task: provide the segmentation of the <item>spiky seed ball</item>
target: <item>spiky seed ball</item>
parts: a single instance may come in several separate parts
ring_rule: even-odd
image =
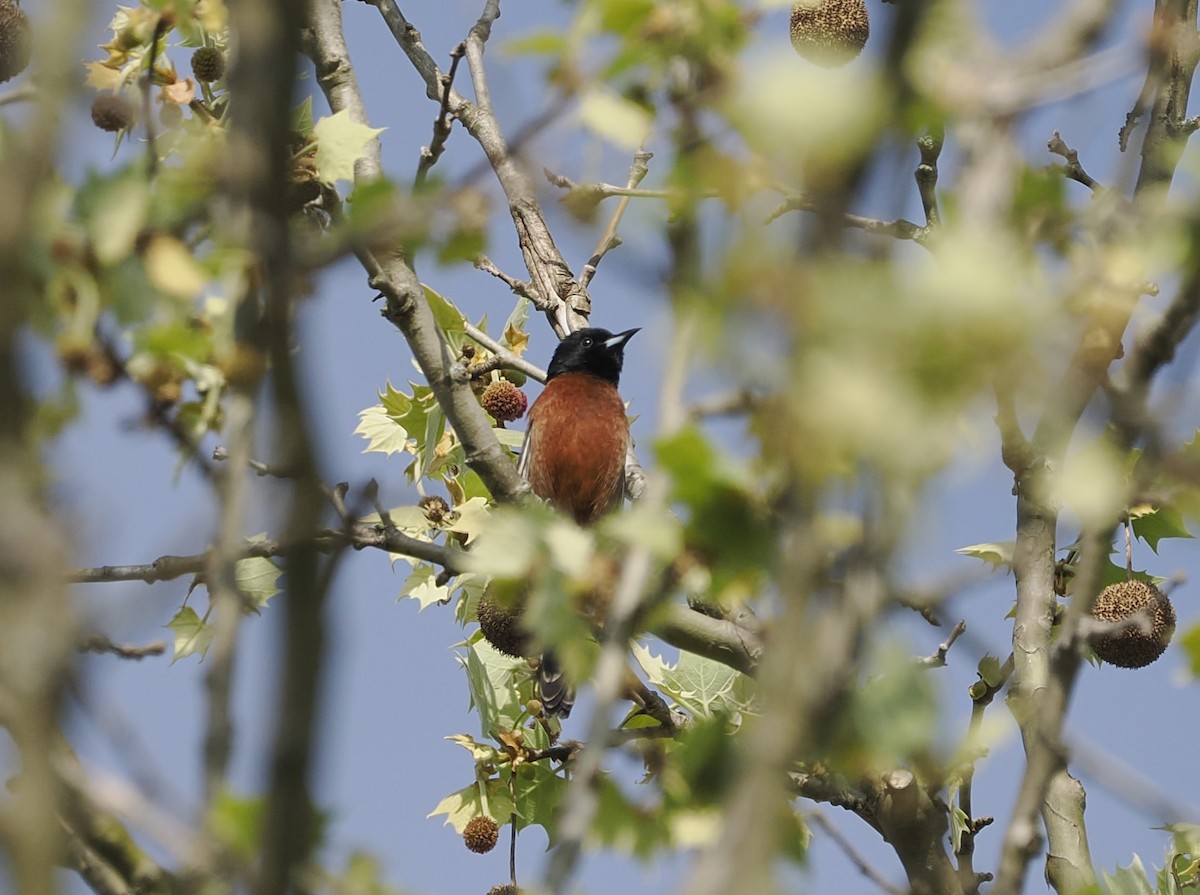
[[[28,18],[13,0],[0,0],[0,83],[6,82],[28,67],[32,51],[32,42]]]
[[[527,406],[527,399],[524,393],[514,384],[507,379],[501,378],[490,383],[481,395],[481,402],[485,410],[498,422],[510,422],[518,419],[525,413]]]
[[[469,850],[478,854],[489,853],[497,843],[499,835],[499,827],[492,818],[485,815],[481,815],[473,818],[467,823],[462,834],[464,842]]]
[[[107,132],[118,132],[132,126],[134,118],[134,112],[131,104],[121,96],[109,94],[101,94],[94,99],[91,111],[91,116],[94,124],[100,129]]]
[[[223,53],[215,47],[201,47],[194,52],[191,58],[191,65],[193,73],[198,81],[209,83],[219,80],[223,77],[226,71],[226,61]]]
[[[511,884],[497,884],[488,891],[487,895],[520,895],[520,890],[515,886]]]
[[[525,657],[529,650],[528,636],[521,624],[522,606],[507,607],[502,605],[485,591],[479,602],[476,611],[481,630],[488,642],[501,653],[517,658]]]
[[[439,526],[448,521],[452,511],[448,503],[443,497],[436,495],[428,495],[420,499],[418,506],[422,509],[426,518],[431,524]]]
[[[1170,641],[1176,625],[1175,611],[1167,596],[1152,583],[1141,580],[1131,580],[1110,585],[1103,590],[1093,604],[1092,615],[1098,622],[1117,623],[1129,618],[1131,622],[1128,626],[1111,634],[1096,635],[1089,639],[1089,644],[1098,657],[1111,664],[1125,668],[1141,668],[1153,662],[1162,655]],[[1136,623],[1135,616],[1145,617],[1152,629],[1147,631]]]
[[[797,53],[816,64],[828,67],[842,66],[859,55],[869,36],[869,18],[865,0],[800,0],[792,6],[790,25],[791,42]]]

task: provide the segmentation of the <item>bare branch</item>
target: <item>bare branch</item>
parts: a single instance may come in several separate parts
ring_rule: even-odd
[[[357,523],[348,538],[342,530],[324,529],[313,534],[311,541],[315,549],[331,553],[345,545],[357,550],[372,548],[429,562],[454,570],[458,568],[457,551],[409,536],[397,530],[388,531],[376,526]],[[164,555],[149,563],[137,565],[113,565],[69,570],[64,577],[70,583],[99,583],[133,581],[153,583],[201,573],[205,569],[208,553],[184,556]],[[250,541],[242,541],[236,555],[238,559],[254,557],[273,558],[285,555],[293,547],[283,540],[265,539]]]
[[[596,248],[581,273],[580,282],[586,289],[594,276],[598,265],[606,254],[619,243],[617,236],[617,229],[628,205],[630,196],[626,194],[621,198],[597,244]],[[635,190],[648,173],[648,164],[654,154],[643,149],[638,150],[630,167],[626,190]]]
[[[167,647],[163,641],[156,641],[143,646],[123,645],[115,643],[104,634],[94,633],[83,638],[80,643],[79,648],[83,652],[109,653],[124,659],[140,660],[147,657],[162,655]]]
[[[898,886],[889,881],[879,870],[872,866],[865,856],[856,848],[854,844],[835,827],[822,810],[814,806],[808,809],[805,814],[806,819],[818,826],[834,843],[858,871],[888,895],[905,895],[910,891],[906,888]]]
[[[1086,186],[1094,193],[1102,192],[1107,189],[1087,173],[1079,161],[1078,152],[1067,145],[1061,137],[1060,132],[1055,129],[1046,146],[1050,152],[1064,158],[1067,163],[1063,169],[1067,177]]]
[[[442,88],[439,112],[434,124],[433,137],[428,147],[422,147],[419,163],[414,182],[415,187],[419,190],[426,182],[429,172],[442,155],[451,132],[451,121],[449,117],[450,92],[456,75],[459,63],[466,51],[465,45],[461,43],[451,52],[451,66],[449,72],[441,76]]]
[[[942,667],[946,665],[946,656],[955,642],[966,630],[966,624],[964,620],[960,620],[951,631],[946,640],[941,643],[934,654],[918,659],[918,665],[928,668],[937,667]]]
[[[516,501],[529,490],[517,474],[508,452],[497,440],[486,415],[472,393],[465,370],[457,376],[454,360],[438,329],[418,277],[394,246],[379,256],[364,250],[357,254],[369,276],[370,285],[388,299],[383,315],[404,334],[442,409],[465,448],[467,463],[477,472],[496,500]],[[342,29],[340,4],[329,0],[310,0],[309,26],[305,34],[305,51],[314,62],[321,87],[333,111],[348,110],[355,121],[369,123]],[[440,72],[420,43],[420,35],[404,18],[392,0],[379,0],[376,5],[426,83],[432,86],[431,98],[441,102]],[[382,164],[378,141],[373,141],[356,164],[356,179],[365,182],[382,177]],[[451,86],[445,89],[451,113],[458,117],[464,101]]]

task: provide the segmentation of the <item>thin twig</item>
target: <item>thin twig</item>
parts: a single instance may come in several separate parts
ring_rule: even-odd
[[[485,348],[502,361],[502,365],[522,372],[539,382],[545,382],[546,374],[544,370],[515,353],[505,346],[497,341],[469,322],[464,321],[465,333],[474,341]]]
[[[806,810],[805,817],[821,829],[842,852],[849,861],[868,879],[889,895],[907,895],[908,889],[894,884],[875,868],[870,863],[851,841],[838,830],[819,807],[813,806]]]
[[[32,83],[26,82],[5,93],[0,94],[0,106],[35,100],[38,95],[37,89]]]
[[[938,181],[938,162],[944,143],[944,129],[940,124],[930,127],[924,135],[918,139],[917,143],[920,156],[920,161],[914,173],[919,195],[922,202],[926,223],[925,229],[930,233],[940,226],[941,218],[936,189]]]
[[[95,633],[86,636],[80,642],[79,649],[83,652],[106,653],[112,654],[124,659],[140,660],[147,657],[164,654],[166,646],[163,641],[157,641],[141,646],[116,644],[104,634]]]
[[[1067,161],[1063,169],[1067,177],[1086,186],[1094,193],[1105,192],[1106,188],[1087,173],[1079,161],[1078,152],[1066,144],[1062,138],[1059,131],[1055,130],[1047,143],[1047,148],[1052,153],[1062,157]]]
[[[842,226],[851,229],[858,229],[874,235],[888,236],[900,240],[907,240],[923,245],[927,242],[930,234],[928,229],[906,219],[897,219],[889,221],[847,213],[842,216]],[[766,216],[763,223],[770,223],[792,211],[803,211],[816,212],[820,210],[819,203],[806,196],[792,196],[782,202]]]
[[[414,181],[414,186],[417,191],[425,185],[429,172],[441,157],[452,129],[452,120],[449,114],[450,94],[457,72],[459,63],[466,53],[465,43],[459,43],[451,53],[451,63],[449,71],[441,77],[442,89],[438,115],[435,121],[432,140],[428,147],[422,147],[417,170]]]
[[[345,544],[355,549],[373,548],[430,562],[453,570],[458,568],[458,551],[409,536],[397,530],[388,531],[374,525],[356,524],[349,539],[342,530],[325,528],[313,534],[311,541],[314,548],[323,552],[332,552]],[[100,583],[141,581],[149,584],[204,572],[208,553],[190,555],[164,555],[149,563],[133,565],[110,565],[69,570],[64,577],[70,583]],[[294,546],[276,538],[240,542],[236,556],[239,560],[252,557],[273,558],[281,556]]]
[[[918,659],[918,665],[925,668],[942,667],[946,666],[946,656],[955,642],[966,630],[966,624],[964,620],[959,620],[946,639],[938,647],[935,653]]]
[[[581,272],[580,281],[583,286],[587,287],[596,273],[596,268],[607,252],[617,245],[617,229],[631,199],[628,193],[622,196],[597,244],[596,248]],[[627,190],[635,190],[648,173],[648,164],[654,155],[642,148],[636,152],[630,167]]]
[[[530,284],[512,277],[502,271],[485,255],[479,255],[474,262],[475,267],[499,279],[516,295],[533,301],[533,294]]]

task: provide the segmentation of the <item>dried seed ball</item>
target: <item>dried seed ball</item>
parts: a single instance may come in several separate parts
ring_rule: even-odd
[[[484,637],[495,649],[504,654],[516,658],[524,657],[528,651],[528,635],[521,626],[522,609],[520,605],[509,607],[502,605],[485,590],[476,609],[476,614]]]
[[[13,0],[0,0],[0,83],[8,81],[26,68],[31,60],[32,44],[29,21],[26,15]]]
[[[791,42],[797,53],[818,65],[834,67],[846,64],[860,53],[869,36],[869,19],[865,0],[800,0],[792,6],[790,25]]]
[[[107,94],[101,94],[94,99],[91,111],[91,116],[94,124],[100,129],[107,132],[118,132],[132,126],[134,119],[134,111],[132,105],[125,99],[119,95]]]
[[[449,520],[451,513],[450,505],[443,497],[436,495],[428,495],[421,498],[418,505],[422,510],[427,520],[433,525],[440,526]]]
[[[215,47],[201,47],[194,52],[191,58],[191,65],[193,73],[198,81],[209,83],[220,80],[226,72],[226,64],[224,54]]]
[[[467,823],[462,834],[464,842],[469,850],[478,854],[483,854],[491,851],[497,843],[499,835],[499,828],[495,821],[490,817],[482,815],[473,818]]]
[[[511,884],[497,884],[488,890],[487,895],[519,895],[520,891],[517,887]]]
[[[527,406],[527,399],[524,393],[514,384],[507,379],[501,378],[490,383],[483,392],[480,400],[485,410],[498,422],[510,422],[518,419],[525,413]]]
[[[1131,580],[1107,586],[1093,604],[1092,615],[1098,622],[1117,623],[1130,618],[1130,624],[1109,634],[1098,634],[1089,639],[1089,644],[1096,655],[1104,661],[1123,668],[1141,668],[1153,662],[1162,655],[1170,641],[1176,625],[1175,611],[1167,596],[1152,583],[1141,580]],[[1144,617],[1151,627],[1149,631],[1135,621],[1138,616]]]

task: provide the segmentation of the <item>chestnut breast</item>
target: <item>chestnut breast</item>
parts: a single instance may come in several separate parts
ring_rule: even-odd
[[[615,385],[599,376],[584,372],[569,372],[551,379],[528,413],[529,427],[522,467],[534,493],[581,525],[589,525],[620,504],[624,489],[624,468],[630,437],[624,406]]]

